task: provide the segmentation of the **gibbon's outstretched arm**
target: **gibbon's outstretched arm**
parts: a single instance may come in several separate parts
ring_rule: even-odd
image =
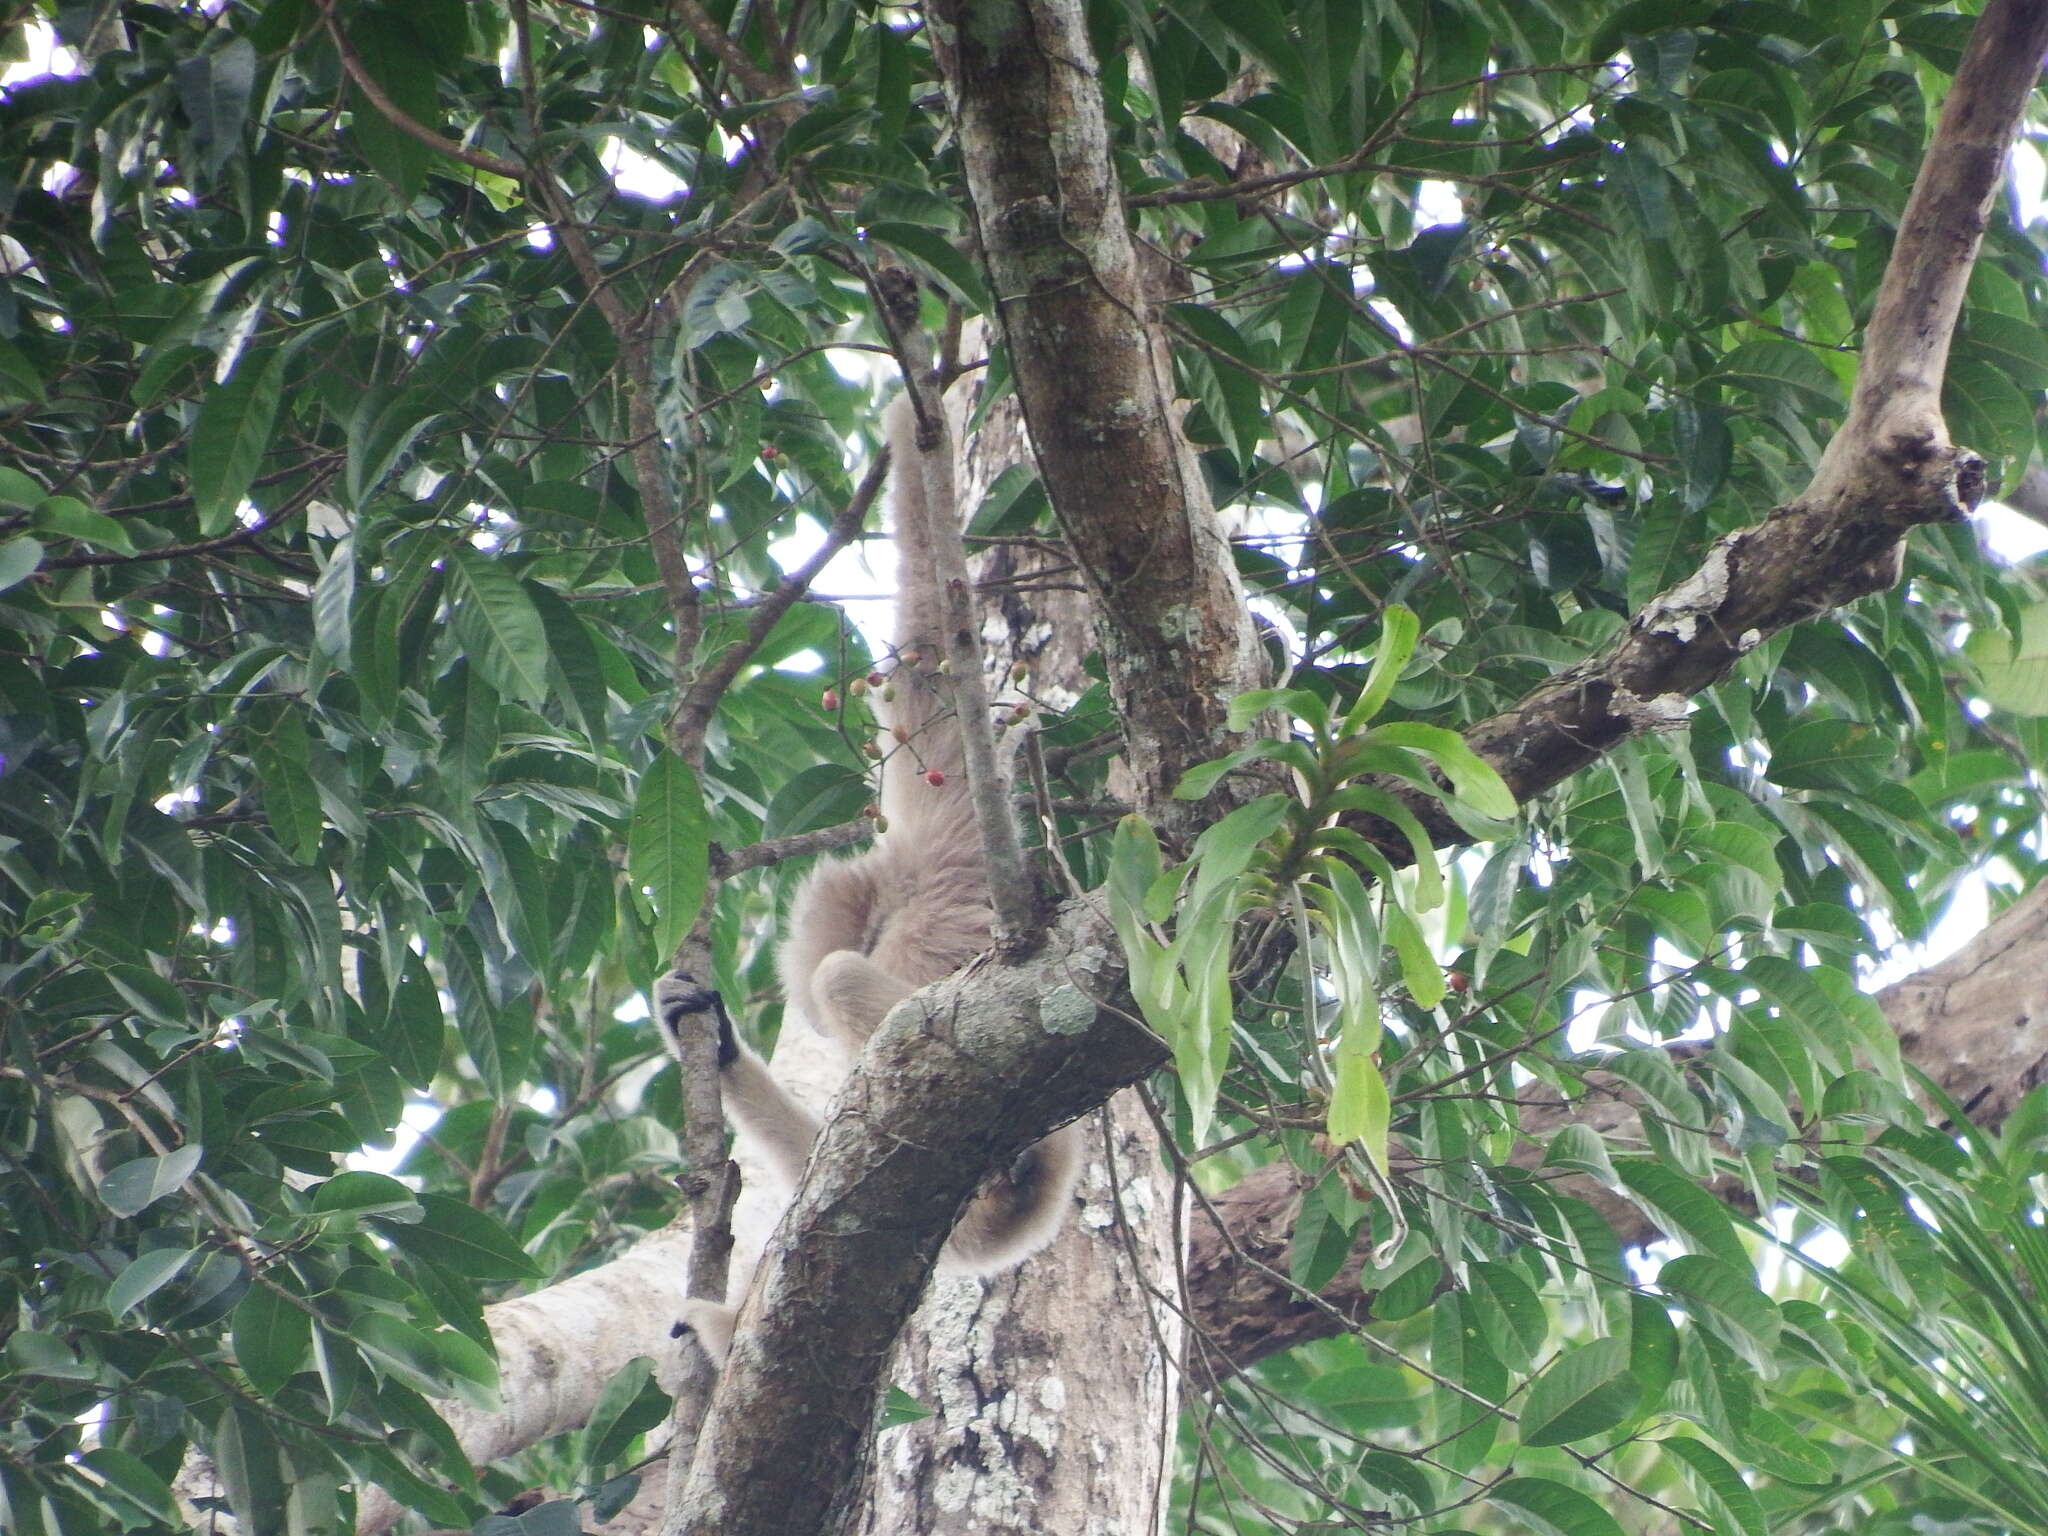
[[[893,531],[898,556],[896,659],[887,701],[877,700],[885,732],[880,803],[889,829],[859,856],[822,863],[804,880],[792,902],[778,959],[789,1008],[850,1052],[859,1050],[894,1004],[985,951],[990,941],[990,913],[982,848],[967,791],[960,734],[935,672],[941,637],[941,596],[933,557],[934,539],[958,537],[957,508],[930,506],[926,486],[949,480],[924,474],[911,401],[904,394],[887,409]],[[1070,1125],[1028,1149],[1005,1171],[991,1177],[963,1214],[940,1260],[947,1270],[987,1274],[1012,1266],[1049,1241],[1060,1225],[1080,1166],[1080,1131]],[[716,1010],[724,1104],[738,1131],[760,1145],[779,1179],[794,1187],[817,1134],[818,1122],[736,1037],[720,998],[683,973],[672,973],[656,983],[655,1012],[670,1047],[687,1016]],[[714,1358],[722,1360],[733,1332],[732,1308],[692,1301],[683,1318]]]

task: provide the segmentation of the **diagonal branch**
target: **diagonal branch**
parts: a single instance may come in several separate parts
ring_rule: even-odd
[[[1899,577],[1903,538],[1913,527],[1964,518],[1986,489],[1983,461],[1949,441],[1939,396],[1951,337],[1995,195],[2048,45],[2048,0],[1992,0],[1973,31],[1910,198],[1865,337],[1862,360],[1846,419],[1829,443],[1807,491],[1754,525],[1718,539],[1695,572],[1646,604],[1603,652],[1552,677],[1511,708],[1470,728],[1465,740],[1525,802],[1634,736],[1683,725],[1691,696],[1724,677],[1739,659],[1784,628],[1893,585]],[[1396,790],[1441,844],[1468,841],[1435,800]],[[1406,860],[1406,843],[1391,826],[1360,817],[1358,827],[1395,858]]]
[[[830,1529],[857,1499],[889,1347],[914,1309],[939,1250],[985,1173],[1158,1066],[1166,1047],[1133,1019],[1114,933],[1099,908],[1079,901],[1069,906],[1041,949],[1023,964],[972,966],[899,1004],[873,1038],[825,1118],[801,1187],[763,1257],[699,1443],[675,1536],[803,1536]]]
[[[745,636],[727,646],[696,676],[678,704],[671,724],[671,740],[687,761],[700,761],[705,733],[723,695],[791,606],[803,598],[829,561],[858,536],[887,476],[889,460],[885,450],[875,461],[845,506],[832,518],[820,546],[802,566],[790,572],[753,607]]]
[[[335,0],[321,0],[321,17],[348,79],[385,120],[401,132],[441,154],[473,168],[524,184],[531,175],[528,166],[461,145],[410,115],[369,72],[335,17]]]

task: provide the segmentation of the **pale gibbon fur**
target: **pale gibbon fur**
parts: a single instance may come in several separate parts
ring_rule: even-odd
[[[914,415],[906,395],[887,411],[893,532],[898,554],[897,655],[921,658],[895,668],[891,701],[875,696],[885,733],[880,806],[888,826],[869,849],[851,858],[823,862],[804,880],[792,902],[778,958],[788,1011],[851,1052],[857,1052],[891,1009],[912,992],[953,972],[989,947],[991,929],[983,851],[968,796],[959,727],[933,667],[941,636],[940,592],[932,540],[959,536],[957,508],[929,506]],[[1011,1267],[1048,1242],[1061,1224],[1079,1170],[1080,1131],[1070,1125],[1035,1145],[988,1181],[963,1213],[940,1259],[948,1271],[987,1274]],[[820,1123],[737,1038],[719,997],[678,971],[656,982],[656,1015],[670,1044],[688,1016],[714,1010],[719,1022],[721,1085],[724,1110],[739,1132],[758,1144],[777,1178],[792,1189],[802,1174]],[[736,1315],[731,1306],[692,1301],[683,1318],[714,1358],[723,1361]]]

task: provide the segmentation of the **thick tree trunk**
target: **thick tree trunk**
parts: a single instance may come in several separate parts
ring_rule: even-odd
[[[1103,1531],[1142,1536],[1160,1525],[1172,1470],[1172,1434],[1180,1398],[1181,1311],[1158,1300],[1176,1273],[1179,1235],[1173,1178],[1160,1156],[1155,1126],[1129,1092],[1088,1122],[1090,1151],[1072,1219],[1052,1246],[1009,1274],[985,1281],[939,1275],[899,1344],[888,1379],[930,1410],[932,1417],[882,1433],[857,1529],[864,1536],[943,1532],[950,1536],[1026,1536],[1043,1531]],[[1086,691],[1083,661],[1093,648],[1091,607],[1067,561],[1042,546],[1003,544],[976,562],[984,616],[982,639],[992,685],[1006,685],[1021,664],[1022,684],[1000,687],[1004,696],[1064,708]],[[983,402],[984,369],[966,374],[947,399],[962,516],[969,515],[1001,473],[1031,456],[1014,397]],[[984,328],[972,324],[962,340],[969,361],[980,357]]]
[[[864,1536],[1035,1536],[1044,1532],[1112,1532],[1137,1536],[1159,1529],[1172,1476],[1172,1434],[1180,1400],[1178,1315],[1152,1289],[1174,1275],[1176,1230],[1148,1116],[1128,1093],[1088,1123],[1093,1150],[1080,1190],[1080,1216],[1051,1248],[994,1282],[939,1276],[897,1352],[889,1378],[930,1409],[934,1417],[882,1433],[859,1526]]]

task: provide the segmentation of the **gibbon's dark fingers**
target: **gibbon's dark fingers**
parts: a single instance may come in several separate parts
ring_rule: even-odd
[[[677,1040],[687,1021],[712,1011],[718,1019],[721,1096],[726,1116],[761,1149],[778,1180],[790,1188],[799,1182],[819,1125],[817,1118],[771,1075],[765,1061],[739,1041],[720,994],[702,986],[688,973],[672,972],[656,980],[655,1010],[668,1049],[680,1059]]]

